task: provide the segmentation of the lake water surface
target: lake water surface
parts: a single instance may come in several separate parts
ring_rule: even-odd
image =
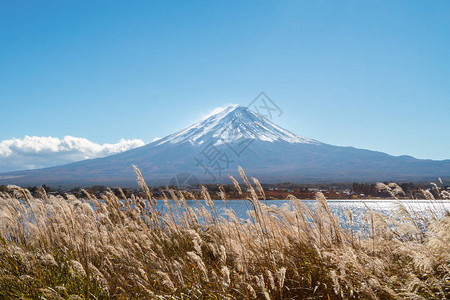
[[[398,200],[378,199],[376,200],[328,200],[328,204],[332,212],[338,216],[347,215],[347,210],[351,210],[354,216],[354,222],[360,222],[369,209],[393,217],[395,216],[394,212],[398,203],[402,203],[414,216],[421,215],[425,215],[429,216],[434,213],[439,218],[444,215],[446,211],[450,211],[450,200],[437,200],[433,201],[427,200]],[[239,219],[248,219],[247,211],[252,209],[250,202],[245,200],[227,200],[227,206],[223,200],[213,200],[217,213],[223,215],[225,212],[226,208],[233,209]],[[288,205],[292,207],[292,203],[287,200],[262,200],[261,202],[269,206],[273,205],[280,207],[284,205]],[[316,200],[300,200],[313,208],[316,204]],[[194,200],[187,200],[188,205],[194,208],[198,206]],[[164,210],[164,202],[158,199],[158,206]],[[207,207],[203,199],[198,202]]]

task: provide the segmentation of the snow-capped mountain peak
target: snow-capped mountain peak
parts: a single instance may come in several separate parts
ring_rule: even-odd
[[[115,185],[131,184],[135,182],[135,176],[131,164],[137,165],[145,176],[151,176],[153,183],[170,186],[174,180],[178,183],[179,176],[187,174],[206,182],[218,183],[225,179],[225,174],[238,175],[237,166],[242,165],[248,174],[254,174],[266,182],[304,182],[383,181],[421,181],[438,177],[450,179],[450,160],[440,161],[420,160],[409,157],[394,157],[384,153],[354,148],[329,145],[296,135],[276,125],[266,118],[260,116],[246,107],[234,105],[216,110],[211,114],[185,129],[149,144],[107,157],[81,161],[61,166],[37,170],[19,171],[0,174],[0,184],[12,184],[30,186],[44,183],[56,186],[60,184],[71,184],[75,186],[100,184]],[[213,143],[218,144],[227,143],[218,147],[209,147]]]
[[[254,112],[247,107],[239,105],[232,105],[216,109],[209,115],[192,125],[186,128],[155,142],[159,145],[169,143],[174,144],[188,142],[194,145],[200,145],[204,143],[213,141],[214,144],[219,144],[239,141],[245,139],[254,139],[269,142],[282,141],[290,143],[321,144],[319,142],[305,137],[300,136],[278,126],[266,118]]]

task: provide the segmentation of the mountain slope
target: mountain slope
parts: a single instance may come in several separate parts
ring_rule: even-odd
[[[196,176],[203,182],[219,182],[226,181],[226,174],[236,175],[237,165],[241,165],[249,174],[267,182],[291,181],[296,182],[396,180],[412,181],[430,179],[438,177],[450,177],[450,160],[441,161],[421,160],[407,156],[395,157],[380,152],[328,145],[315,140],[300,136],[280,127],[245,107],[234,105],[215,111],[210,115],[189,127],[150,144],[108,157],[82,161],[66,165],[38,170],[12,172],[0,174],[0,184],[10,183],[23,185],[52,184],[88,185],[95,184],[119,184],[126,185],[135,183],[135,176],[131,164],[137,165],[145,176],[154,184],[167,184],[176,174],[188,172]]]

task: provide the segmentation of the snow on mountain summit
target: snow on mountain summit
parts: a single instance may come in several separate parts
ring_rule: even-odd
[[[226,107],[216,109],[210,114],[201,120],[190,126],[158,141],[157,144],[160,145],[168,143],[172,144],[188,142],[194,145],[199,145],[213,141],[216,145],[224,143],[235,142],[244,139],[254,139],[269,142],[282,141],[292,143],[321,144],[319,142],[305,137],[300,136],[278,126],[266,118],[254,112],[247,107],[239,105],[231,105]]]

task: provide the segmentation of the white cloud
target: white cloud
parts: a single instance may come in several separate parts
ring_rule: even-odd
[[[84,138],[66,136],[62,139],[51,137],[26,136],[22,139],[11,139],[0,142],[0,172],[4,172],[17,170],[41,168],[59,165],[92,158],[102,157],[114,154],[138,147],[142,146],[146,143],[139,139],[128,140],[122,139],[117,143],[113,144],[98,144]]]
[[[157,137],[153,139],[152,142],[153,142],[163,139],[161,137]]]

